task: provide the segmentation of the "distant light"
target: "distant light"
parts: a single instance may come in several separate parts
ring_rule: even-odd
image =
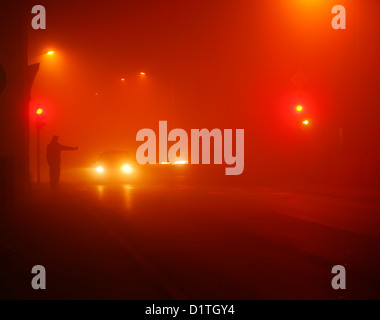
[[[124,165],[123,165],[121,169],[124,173],[129,174],[133,171],[132,167],[130,165],[126,164]]]
[[[47,52],[47,55],[53,55],[54,53],[54,51],[51,51]]]
[[[36,111],[36,115],[37,114],[39,115],[43,113],[43,109],[42,108],[38,108]]]
[[[105,173],[104,172],[104,168],[100,166],[95,169],[99,174]]]
[[[175,161],[174,163],[175,165],[188,164],[188,161]]]
[[[125,78],[121,78],[121,81],[125,81]]]
[[[169,162],[162,162],[159,164],[166,165],[171,165],[169,164],[179,165],[188,164],[188,161],[184,161],[180,160],[181,161]]]
[[[304,125],[308,125],[310,123],[308,122],[310,121],[306,120],[302,122]]]
[[[144,72],[140,72],[140,75],[145,76],[147,74]]]
[[[299,106],[296,107],[296,109],[299,113],[300,112],[303,110],[303,107],[299,105]]]

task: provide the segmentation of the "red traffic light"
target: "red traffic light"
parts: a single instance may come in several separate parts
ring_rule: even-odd
[[[44,111],[40,106],[36,111],[36,128],[39,130],[46,125],[45,120],[46,118],[44,114],[43,115]]]

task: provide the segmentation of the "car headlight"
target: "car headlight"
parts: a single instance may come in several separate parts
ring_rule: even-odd
[[[133,173],[132,172],[133,170],[131,166],[127,164],[123,165],[121,168],[122,172],[126,173],[127,174]]]
[[[96,172],[100,174],[104,173],[104,168],[100,166],[99,166],[95,169],[96,171]]]

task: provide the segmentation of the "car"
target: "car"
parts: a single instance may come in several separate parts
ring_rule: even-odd
[[[95,175],[98,180],[117,181],[131,180],[136,173],[136,167],[135,161],[128,151],[107,151],[99,154],[96,160],[94,167]]]

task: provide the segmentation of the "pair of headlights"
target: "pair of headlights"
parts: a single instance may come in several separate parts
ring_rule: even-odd
[[[131,166],[127,164],[124,165],[120,168],[121,172],[122,172],[126,174],[131,174],[133,170]],[[104,167],[100,166],[99,166],[96,168],[95,169],[98,174],[103,174],[105,171]]]

